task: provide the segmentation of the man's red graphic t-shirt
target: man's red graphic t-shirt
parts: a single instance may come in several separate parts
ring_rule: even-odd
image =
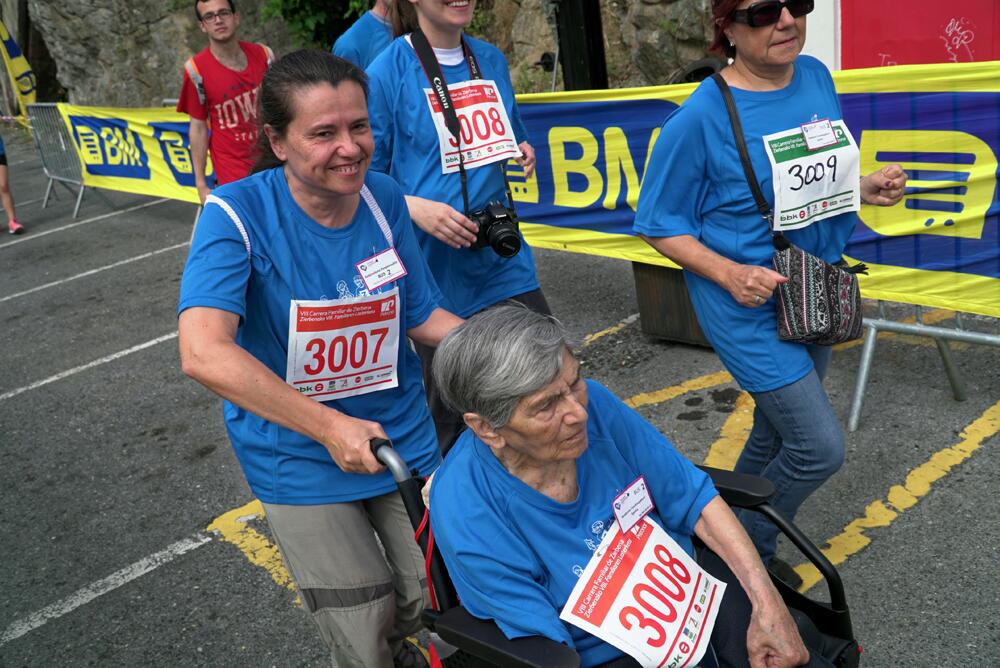
[[[221,64],[207,48],[194,56],[194,64],[203,83],[205,99],[203,104],[190,74],[185,67],[177,110],[199,120],[206,121],[210,130],[209,149],[218,184],[224,184],[247,176],[254,162],[257,137],[257,98],[260,85],[268,65],[268,50],[260,44],[240,42],[239,45],[247,57],[247,67],[239,72],[230,69]]]

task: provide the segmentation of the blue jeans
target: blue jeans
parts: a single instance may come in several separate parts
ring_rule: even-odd
[[[807,346],[815,368],[800,380],[775,390],[751,394],[755,402],[753,428],[735,467],[737,472],[759,475],[771,480],[776,490],[770,504],[792,520],[799,507],[808,496],[840,469],[844,459],[844,443],[843,434],[822,384],[833,349],[823,346]],[[778,529],[758,512],[741,511],[740,519],[758,550],[764,563],[768,563],[775,553]]]

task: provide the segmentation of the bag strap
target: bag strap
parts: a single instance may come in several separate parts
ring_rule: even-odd
[[[201,105],[204,106],[206,102],[206,96],[203,79],[199,71],[195,62],[194,57],[190,57],[185,63],[184,67],[195,88],[198,99]]]
[[[394,245],[393,235],[390,227],[384,214],[377,202],[375,198],[366,185],[363,185],[360,193],[370,210],[391,249]]]
[[[257,45],[261,47],[265,54],[266,58],[266,63],[268,67],[273,63],[275,59],[273,50],[268,46],[262,42],[258,42]]]
[[[733,95],[725,79],[718,73],[714,73],[711,77],[719,89],[725,103],[746,179],[756,203],[759,213],[767,225],[775,247],[781,249],[787,247],[788,243],[781,232],[774,232],[773,227],[773,211],[767,202],[761,190],[753,168]]]

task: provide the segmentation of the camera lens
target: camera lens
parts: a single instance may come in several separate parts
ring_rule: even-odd
[[[492,225],[487,233],[489,244],[496,254],[502,257],[512,257],[520,251],[521,247],[521,239],[516,229],[508,222],[503,222]]]

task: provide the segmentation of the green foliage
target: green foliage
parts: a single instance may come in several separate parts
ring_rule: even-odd
[[[279,18],[284,20],[298,44],[303,47],[330,48],[334,40],[371,6],[370,0],[349,0],[338,2],[327,0],[265,0],[262,7],[263,16],[270,19]]]

